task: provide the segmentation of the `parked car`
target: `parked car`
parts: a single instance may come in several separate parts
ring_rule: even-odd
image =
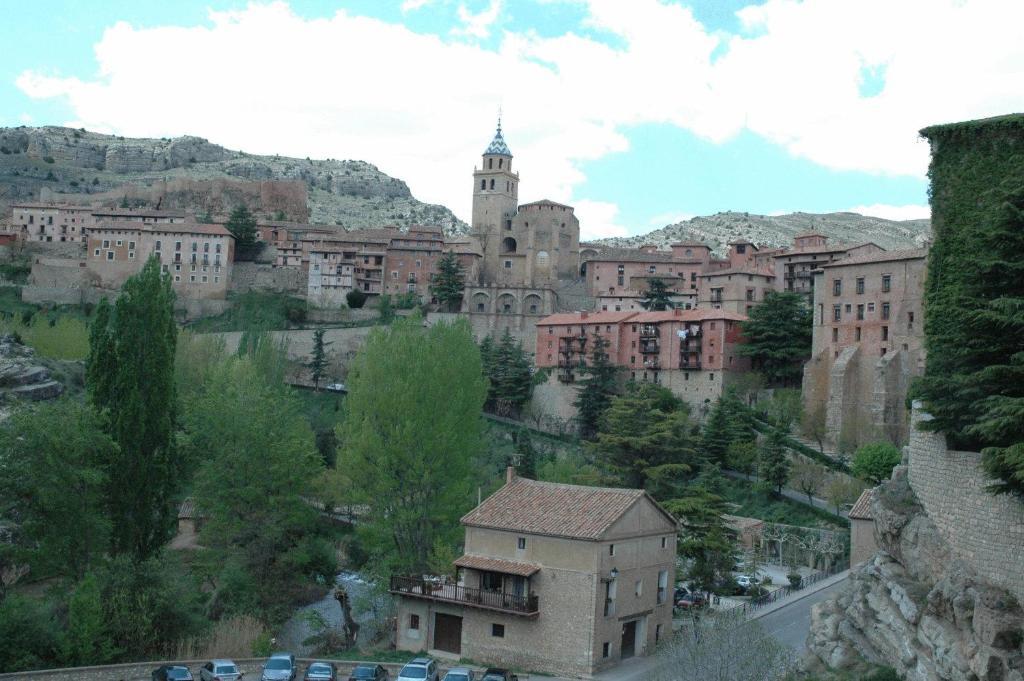
[[[757,578],[749,575],[738,575],[736,578],[736,582],[740,587],[744,589],[748,589],[752,586],[756,585],[758,582]]]
[[[151,675],[152,681],[194,681],[194,677],[188,667],[183,666],[165,665],[153,671]]]
[[[244,676],[238,667],[233,661],[226,659],[216,659],[208,662],[200,669],[200,681],[237,681]]]
[[[682,609],[703,608],[707,603],[706,597],[702,594],[698,592],[691,592],[686,594],[685,594],[675,602],[676,607]]]
[[[420,657],[412,660],[403,667],[395,681],[439,681],[439,676],[436,663],[433,659],[425,657]]]
[[[344,393],[347,389],[344,383],[332,383],[325,386],[325,390],[331,392]]]
[[[456,667],[450,669],[443,678],[443,681],[474,681],[475,674],[473,670],[465,667]]]
[[[382,665],[364,664],[355,667],[349,677],[349,681],[389,681],[390,677],[389,673]]]
[[[290,653],[274,653],[267,661],[263,667],[261,675],[261,681],[295,681],[297,674],[297,670],[295,662],[295,656]]]
[[[309,664],[304,675],[304,681],[337,681],[338,678],[335,663],[317,661]]]
[[[483,681],[518,681],[518,677],[509,670],[501,668],[487,668],[480,680]]]

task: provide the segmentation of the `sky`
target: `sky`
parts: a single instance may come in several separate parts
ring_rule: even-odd
[[[576,206],[584,238],[640,234],[681,219],[729,210],[763,213],[852,211],[895,219],[926,217],[928,147],[917,131],[926,125],[1024,111],[1024,3],[1020,0],[360,0],[201,1],[94,0],[0,0],[0,125],[66,125],[126,136],[167,137],[189,134],[251,153],[364,160],[405,181],[419,200],[444,204],[469,221],[473,170],[493,135],[498,113],[519,174],[521,202],[547,198]]]

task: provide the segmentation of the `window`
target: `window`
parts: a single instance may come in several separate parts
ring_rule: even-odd
[[[656,269],[656,266],[654,265],[649,265],[648,269],[649,273],[655,273]]]
[[[662,537],[661,540],[661,548],[663,549],[667,548],[667,544],[668,538],[666,537]]]
[[[884,341],[888,341],[889,337],[889,330],[888,326],[883,326],[882,329],[882,340]]]
[[[867,311],[872,314],[875,310],[875,303],[873,302],[869,302],[867,306]]]
[[[891,275],[882,275],[882,292],[890,292],[891,288]]]
[[[203,283],[207,283],[208,281],[208,276],[204,275],[201,278],[201,282]]]
[[[419,615],[415,614],[411,614],[409,622],[409,630],[419,630],[420,626],[420,620]]]
[[[116,240],[116,245],[117,247],[121,247],[123,246],[123,242],[121,239],[117,239],[119,240]]]
[[[754,301],[755,299],[755,290],[753,289],[747,289],[746,292],[746,300],[749,301]]]
[[[133,250],[129,250],[128,253],[128,258],[130,259],[134,259],[135,257],[135,253]]]
[[[609,548],[609,556],[614,556],[615,554],[615,545],[610,543]]]
[[[107,251],[107,260],[113,260],[114,258],[114,252],[112,251]]]
[[[181,247],[182,243],[181,241],[176,241],[175,244],[175,251],[181,251]]]
[[[492,623],[491,632],[492,637],[504,638],[505,632],[505,626],[502,624]]]
[[[100,255],[100,249],[98,248],[96,249],[94,249],[94,257],[99,257]]]
[[[865,308],[864,304],[858,304],[857,309],[856,320],[864,320],[864,314]]]
[[[507,269],[511,269],[512,267],[512,261],[510,260],[505,260],[504,263],[504,268]]]
[[[643,579],[638,579],[635,583],[635,597],[639,598],[642,597],[643,589]]]
[[[832,329],[832,342],[834,343],[838,343],[839,338],[838,337],[838,328],[834,327]]]
[[[658,576],[657,604],[659,605],[665,602],[667,596],[668,578],[668,570],[660,570]]]
[[[908,311],[908,329],[911,330],[913,329],[914,319],[914,312],[912,311]]]
[[[191,252],[196,253],[198,249],[198,243],[193,241],[191,244]]]
[[[110,246],[110,241],[106,239],[102,241],[102,248],[107,250]]]
[[[615,603],[617,588],[617,579],[610,579],[605,585],[606,595],[604,609],[604,616],[609,617],[615,615]]]
[[[833,282],[833,296],[837,296],[841,295],[842,289],[842,281],[839,279],[834,279]]]
[[[884,302],[881,306],[881,319],[886,320],[890,319],[890,309],[891,311],[890,303]]]
[[[863,294],[865,289],[865,281],[863,277],[858,277],[856,280],[856,294]]]
[[[221,253],[221,245],[222,244],[219,243],[215,244],[215,253]]]
[[[181,280],[181,279],[180,275],[175,275],[174,280],[176,282],[180,282]]]
[[[526,548],[526,538],[524,537],[521,537],[517,538],[517,547],[520,551]]]
[[[663,625],[662,624],[658,624],[656,625],[655,636],[655,641],[656,643],[660,642],[661,637],[662,633],[662,629]]]
[[[415,266],[418,268],[422,267],[421,266],[421,260],[416,260],[415,262]]]
[[[610,642],[604,642],[602,646],[602,657],[607,659],[610,655]]]
[[[486,188],[486,180],[484,179],[481,180],[481,185],[480,189],[483,190],[487,189]]]
[[[192,276],[191,274],[189,279],[191,283],[194,283],[196,280],[196,275],[193,274]]]
[[[837,322],[841,321],[841,305],[833,305],[833,321]]]
[[[856,327],[855,330],[855,341],[860,341],[861,339],[861,327]]]

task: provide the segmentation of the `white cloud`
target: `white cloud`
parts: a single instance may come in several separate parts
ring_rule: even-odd
[[[893,220],[931,219],[930,206],[912,204],[904,205],[872,204],[856,206],[845,211],[863,215]]]
[[[502,7],[502,0],[492,0],[487,8],[477,13],[473,13],[465,4],[460,4],[457,11],[458,17],[462,23],[462,27],[457,27],[452,30],[452,34],[484,39],[490,36],[492,25],[498,20]]]
[[[406,27],[339,11],[330,18],[303,19],[281,1],[211,14],[208,26],[140,28],[117,22],[95,47],[99,70],[93,79],[60,78],[28,70],[17,79],[18,87],[34,98],[66,98],[77,126],[129,135],[163,136],[195,133],[230,147],[258,153],[365,159],[408,182],[419,199],[447,204],[466,220],[469,216],[469,174],[489,139],[497,106],[504,107],[506,139],[516,156],[524,202],[544,197],[571,203],[584,179],[580,163],[629,149],[625,127],[647,123],[673,124],[713,141],[724,141],[746,129],[826,168],[923,177],[929,150],[916,131],[927,124],[1024,110],[1024,44],[1017,35],[1024,22],[1024,3],[1014,0],[774,0],[739,11],[743,30],[733,35],[707,31],[687,8],[654,0],[586,0],[586,27],[617,38],[609,44],[573,31],[547,38],[532,32],[502,32],[494,50],[477,43],[494,32],[502,19],[503,1],[493,0],[478,14],[460,5],[457,37],[417,34]],[[620,231],[610,203],[577,201],[586,233]],[[884,87],[871,98],[859,93],[865,74],[884,73]],[[409,12],[434,0],[405,0]]]
[[[401,11],[404,13],[418,10],[434,2],[434,0],[404,0],[401,6]]]
[[[581,232],[580,239],[584,240],[611,237],[622,237],[629,236],[629,230],[617,222],[619,208],[615,203],[582,199],[575,202],[575,213],[580,221]]]
[[[24,112],[20,114],[19,119],[23,125],[24,124],[29,125],[33,123],[34,119],[30,114]]]

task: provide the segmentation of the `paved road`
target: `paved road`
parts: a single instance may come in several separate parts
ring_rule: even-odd
[[[802,654],[806,649],[805,644],[810,625],[810,610],[813,605],[833,596],[841,590],[846,581],[843,580],[766,615],[757,621],[779,642]]]

